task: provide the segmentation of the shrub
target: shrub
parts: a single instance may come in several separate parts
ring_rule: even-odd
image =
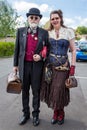
[[[0,42],[0,57],[11,56],[13,55],[14,51],[14,42]]]
[[[76,37],[76,40],[80,40],[81,38],[80,37]]]

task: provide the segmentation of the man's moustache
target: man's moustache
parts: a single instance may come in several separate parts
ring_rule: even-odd
[[[30,23],[30,27],[37,27],[39,25],[35,23]]]

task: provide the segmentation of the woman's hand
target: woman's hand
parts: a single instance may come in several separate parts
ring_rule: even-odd
[[[37,54],[34,54],[33,56],[33,60],[36,61],[36,62],[41,60],[41,56]]]

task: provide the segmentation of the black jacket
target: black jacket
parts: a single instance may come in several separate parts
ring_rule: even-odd
[[[14,58],[14,66],[18,66],[19,68],[19,74],[22,81],[23,81],[23,76],[24,64],[25,54],[26,48],[27,34],[27,29],[29,28],[26,27],[22,27],[24,28],[20,28],[17,30],[16,41],[15,45]],[[35,52],[37,54],[39,54],[43,47],[43,43],[45,43],[44,46],[47,46],[48,50],[49,53],[49,41],[48,32],[47,31],[43,29],[38,27],[38,42]],[[41,71],[43,66],[44,60],[43,59],[39,61],[36,63],[35,61],[34,64],[38,64]]]

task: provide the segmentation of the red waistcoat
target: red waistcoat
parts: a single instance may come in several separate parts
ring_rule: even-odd
[[[25,60],[28,61],[33,61],[33,56],[38,42],[37,34],[32,35],[32,34],[29,33],[27,39],[26,47]]]

